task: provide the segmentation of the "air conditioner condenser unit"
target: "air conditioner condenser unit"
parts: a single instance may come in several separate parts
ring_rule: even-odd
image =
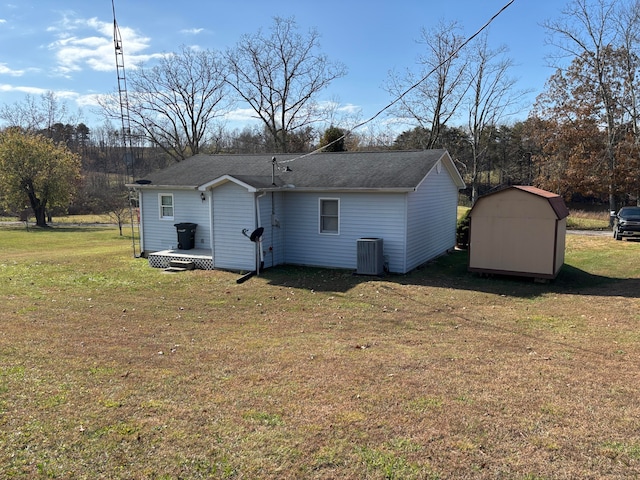
[[[357,240],[357,269],[356,273],[360,275],[382,275],[384,271],[383,240],[382,238],[361,238]]]

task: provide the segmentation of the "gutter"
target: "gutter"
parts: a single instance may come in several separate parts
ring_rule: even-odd
[[[417,191],[417,187],[395,187],[391,188],[381,187],[374,188],[366,187],[359,187],[355,188],[345,187],[334,188],[324,187],[309,187],[283,186],[285,187],[262,188],[258,188],[257,191],[264,192],[284,192],[291,191],[313,193],[382,193],[408,193]]]
[[[150,184],[139,184],[136,183],[132,184],[125,184],[125,186],[138,190],[148,190],[146,189],[152,190],[163,189],[170,190],[168,189],[175,190],[197,190],[200,188],[197,186],[182,186],[172,185]]]
[[[242,183],[249,191],[258,192],[288,192],[293,191],[298,192],[323,193],[348,193],[352,192],[365,193],[404,193],[415,192],[420,186],[408,187],[312,187],[299,187],[290,184],[288,185],[264,187],[258,187]],[[142,184],[136,183],[126,184],[127,187],[144,190],[156,190],[160,189],[169,190],[197,190],[201,191],[210,190],[212,186],[210,181],[201,185],[165,185],[153,183],[148,183]]]
[[[290,191],[316,193],[348,193],[352,192],[365,193],[404,193],[415,192],[419,186],[413,187],[298,187],[294,185],[283,185],[285,186],[263,187],[265,188],[255,187],[254,191],[263,193],[270,192],[285,192]],[[197,190],[202,191],[209,190],[209,184],[193,186],[167,185],[157,184],[126,184],[127,187],[141,190],[145,189],[155,190],[160,189],[183,190]]]

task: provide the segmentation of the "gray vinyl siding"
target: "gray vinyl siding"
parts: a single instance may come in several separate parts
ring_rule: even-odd
[[[242,271],[250,271],[256,268],[256,245],[243,234],[243,229],[249,234],[260,225],[265,229],[261,244],[265,267],[287,264],[353,269],[357,269],[357,241],[361,238],[381,238],[383,242],[383,253],[387,269],[393,273],[405,273],[452,248],[455,244],[456,213],[458,197],[458,187],[446,168],[439,170],[435,166],[413,193],[361,192],[306,192],[289,189],[261,194],[248,191],[247,187],[230,181],[216,186],[205,193],[206,199],[202,202],[200,190],[191,189],[161,190],[157,187],[141,189],[141,214],[143,241],[142,250],[148,253],[177,247],[176,223],[189,222],[197,223],[195,248],[211,248],[214,268]],[[320,199],[335,199],[339,201],[339,234],[320,233],[319,222]],[[160,220],[159,193],[174,194],[174,217],[170,220]]]
[[[245,188],[234,183],[229,182],[219,186],[212,190],[213,196],[212,200],[213,234],[213,260],[214,268],[251,271],[256,268],[256,246],[242,232],[245,228],[250,235],[256,227],[256,217],[255,194],[248,192]]]
[[[352,269],[357,268],[357,239],[362,238],[382,238],[384,255],[392,272],[402,272],[404,264],[405,241],[406,195],[390,193],[319,193],[285,192],[285,263],[292,264]],[[335,198],[340,200],[339,235],[319,233],[319,198]]]
[[[406,271],[409,271],[430,260],[444,253],[455,246],[455,240],[458,194],[458,190],[447,170],[443,167],[439,173],[435,167],[415,192],[408,194],[408,210],[407,249]]]
[[[186,222],[198,224],[195,236],[195,248],[210,248],[210,236],[208,211],[208,203],[201,200],[199,191],[191,190],[168,191],[164,190],[145,190],[141,192],[143,198],[142,205],[141,221],[143,222],[142,229],[144,233],[144,240],[143,251],[148,252],[177,248],[177,233],[175,224]],[[174,210],[174,216],[172,220],[160,219],[159,200],[159,194],[173,194]]]
[[[275,266],[284,263],[284,227],[283,204],[283,194],[280,192],[268,192],[266,195],[259,198],[260,216],[260,225],[265,229],[261,243],[265,267]]]

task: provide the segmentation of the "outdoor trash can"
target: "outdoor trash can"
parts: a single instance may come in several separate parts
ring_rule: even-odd
[[[193,223],[179,223],[174,225],[176,227],[177,231],[178,249],[182,250],[186,250],[194,248],[195,242],[195,233],[197,224]]]

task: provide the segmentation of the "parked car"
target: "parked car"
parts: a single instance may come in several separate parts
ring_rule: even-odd
[[[622,207],[614,217],[613,230],[613,237],[617,240],[621,240],[625,237],[633,237],[635,236],[640,237],[640,207]]]

